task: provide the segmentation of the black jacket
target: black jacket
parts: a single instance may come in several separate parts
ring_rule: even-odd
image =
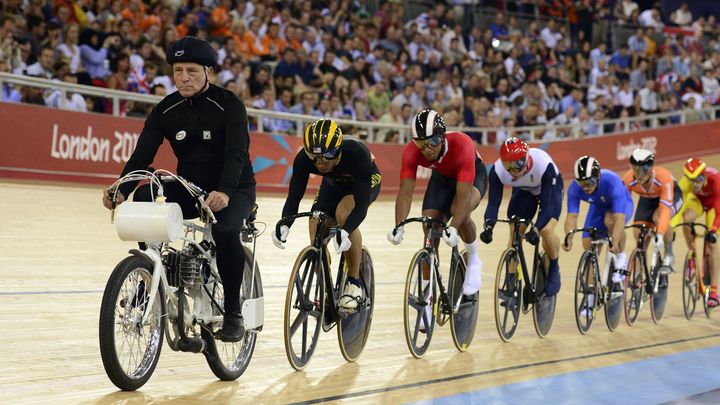
[[[177,173],[207,191],[220,191],[231,197],[236,190],[255,186],[255,179],[249,155],[249,142],[247,113],[244,104],[231,92],[211,84],[205,92],[186,99],[177,92],[168,95],[152,110],[138,139],[137,146],[122,172],[122,176],[131,171],[148,169],[164,139],[168,140],[178,160]],[[134,189],[137,183],[124,183],[119,190],[126,196]]]

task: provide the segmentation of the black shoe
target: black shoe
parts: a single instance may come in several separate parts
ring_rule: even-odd
[[[242,317],[239,310],[226,310],[223,319],[223,326],[218,338],[224,342],[237,342],[243,339],[245,332]]]

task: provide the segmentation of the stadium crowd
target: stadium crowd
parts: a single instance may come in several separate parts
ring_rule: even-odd
[[[162,95],[175,91],[164,55],[169,43],[186,35],[208,38],[217,48],[219,59],[212,82],[233,91],[248,107],[324,117],[408,124],[417,112],[428,107],[442,113],[448,125],[493,128],[485,142],[494,144],[514,135],[527,140],[549,140],[558,137],[595,135],[614,130],[597,124],[602,120],[685,110],[687,121],[709,119],[706,109],[720,99],[720,31],[715,14],[693,16],[685,2],[676,10],[661,10],[659,3],[641,6],[634,0],[538,0],[511,2],[494,1],[435,3],[412,19],[406,19],[406,2],[391,0],[370,8],[366,0],[289,1],[237,0],[170,0],[145,2],[141,0],[6,0],[0,15],[0,71],[142,93]],[[98,98],[6,84],[2,88],[2,101],[33,103],[77,111],[112,112],[111,102]],[[264,131],[295,134],[294,121],[264,118]],[[121,104],[122,115],[145,117],[151,106],[128,102]],[[492,24],[480,24],[475,10],[497,7]],[[633,34],[614,44],[613,27],[635,27]],[[397,131],[382,133],[385,142],[398,142]],[[540,129],[519,133],[513,127],[536,126]],[[635,121],[632,129],[643,127],[644,121]],[[677,123],[679,115],[666,119]],[[471,134],[480,143],[480,134]]]

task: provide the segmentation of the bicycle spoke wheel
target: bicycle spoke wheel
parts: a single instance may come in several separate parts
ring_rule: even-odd
[[[458,257],[457,263],[450,269],[449,278],[449,288],[448,295],[452,311],[452,315],[450,319],[450,325],[453,342],[458,350],[462,352],[467,350],[473,339],[476,328],[478,314],[479,298],[479,291],[471,296],[465,296],[462,292],[462,287],[465,279],[466,271],[466,266],[464,258],[467,252],[462,252]]]
[[[586,334],[589,330],[592,324],[595,313],[595,305],[589,303],[591,294],[593,299],[597,299],[596,289],[595,270],[596,263],[593,260],[594,257],[590,252],[584,252],[577,269],[574,295],[576,324],[581,334]]]
[[[688,253],[685,259],[683,270],[683,286],[682,290],[683,306],[685,316],[688,320],[692,318],[694,314],[699,296],[698,291],[698,280],[695,257],[690,253]]]
[[[322,270],[320,263],[318,250],[312,246],[308,246],[300,252],[291,273],[286,296],[284,319],[284,340],[287,358],[291,366],[296,370],[301,370],[306,367],[314,352],[318,340],[324,312],[324,303],[325,295]]]
[[[703,284],[702,295],[704,310],[705,314],[707,318],[711,318],[712,308],[708,307],[708,302],[710,290],[711,281],[710,276],[710,272],[709,261],[706,255],[703,259]]]
[[[624,309],[626,321],[629,326],[633,326],[637,319],[644,300],[645,288],[644,284],[643,265],[641,254],[637,249],[632,252],[628,261],[628,267],[625,282],[625,286]]]
[[[496,274],[494,291],[495,311],[495,321],[497,330],[501,339],[506,342],[512,338],[516,330],[518,324],[522,302],[522,282],[520,278],[516,251],[512,248],[508,248],[503,253],[500,259]]]
[[[407,346],[414,358],[421,358],[427,350],[430,344],[435,325],[436,313],[434,302],[437,295],[435,283],[430,284],[430,274],[432,267],[430,254],[422,248],[414,256],[410,263],[406,279],[403,299],[404,327]]]
[[[612,270],[608,272],[606,283],[607,288],[599,291],[605,293],[605,299],[604,308],[606,324],[610,331],[614,331],[618,326],[623,313],[624,301],[624,289],[622,283],[612,283]],[[615,265],[614,259],[611,259],[609,269],[614,269]]]
[[[651,272],[651,278],[654,284],[654,291],[650,300],[650,305],[651,317],[654,322],[658,323],[661,321],[665,311],[668,294],[668,276],[659,274],[659,269],[662,262],[662,257],[658,252],[656,255],[656,266]]]
[[[540,299],[533,305],[533,321],[536,332],[539,337],[544,337],[549,333],[553,323],[556,304],[557,294],[550,296],[541,293]],[[543,251],[540,258],[536,263],[536,267],[533,272],[533,283],[536,293],[545,291],[546,279],[549,269],[549,260]]]
[[[207,344],[205,354],[206,360],[210,368],[219,379],[225,381],[233,381],[240,377],[248,367],[256,344],[257,334],[262,326],[254,330],[246,330],[243,339],[237,342],[224,342],[214,338],[214,328],[202,328],[202,334]],[[256,300],[263,296],[262,285],[259,269],[256,262],[253,285],[251,289],[251,280],[253,280],[253,274],[251,270],[252,262],[252,253],[244,246],[246,260],[244,268],[240,296],[241,307],[249,304],[262,305],[262,301],[247,301]],[[208,286],[206,292],[212,297],[215,302],[212,306],[212,314],[219,317],[224,304],[224,293],[221,281],[217,280]]]
[[[163,289],[159,288],[152,307],[148,307],[153,264],[143,257],[130,256],[119,263],[108,279],[102,300],[99,323],[99,339],[101,355],[105,371],[112,382],[123,391],[135,391],[146,383],[156,367],[162,347],[165,324],[163,317],[165,313],[165,299]],[[149,314],[147,322],[142,323],[145,313]]]
[[[374,300],[374,269],[372,259],[366,247],[362,247],[362,261],[360,265],[360,279],[363,285],[364,290],[364,301],[358,304],[357,310],[338,322],[337,335],[341,352],[346,361],[353,362],[359,357],[367,341],[372,320]]]

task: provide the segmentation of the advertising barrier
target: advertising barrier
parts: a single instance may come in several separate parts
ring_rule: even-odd
[[[72,112],[38,106],[14,104],[0,102],[0,178],[44,180],[108,185],[117,178],[125,162],[131,155],[143,126],[143,119],[121,118],[101,114]],[[720,122],[705,122],[616,135],[609,135],[530,145],[546,150],[553,158],[566,178],[572,175],[572,165],[579,156],[589,154],[597,158],[605,168],[616,170],[627,168],[627,159],[634,148],[642,147],[655,151],[660,162],[716,153],[720,153]],[[251,154],[259,191],[286,192],[291,173],[293,159],[302,146],[300,138],[288,135],[251,133]],[[403,145],[371,144],[370,148],[382,173],[382,193],[395,193],[398,188]],[[164,143],[152,167],[175,171],[176,162],[169,145]],[[487,165],[499,158],[497,148],[492,146],[477,146]],[[418,170],[417,191],[423,191],[430,173],[427,168]],[[312,178],[309,189],[315,189],[320,179]]]

